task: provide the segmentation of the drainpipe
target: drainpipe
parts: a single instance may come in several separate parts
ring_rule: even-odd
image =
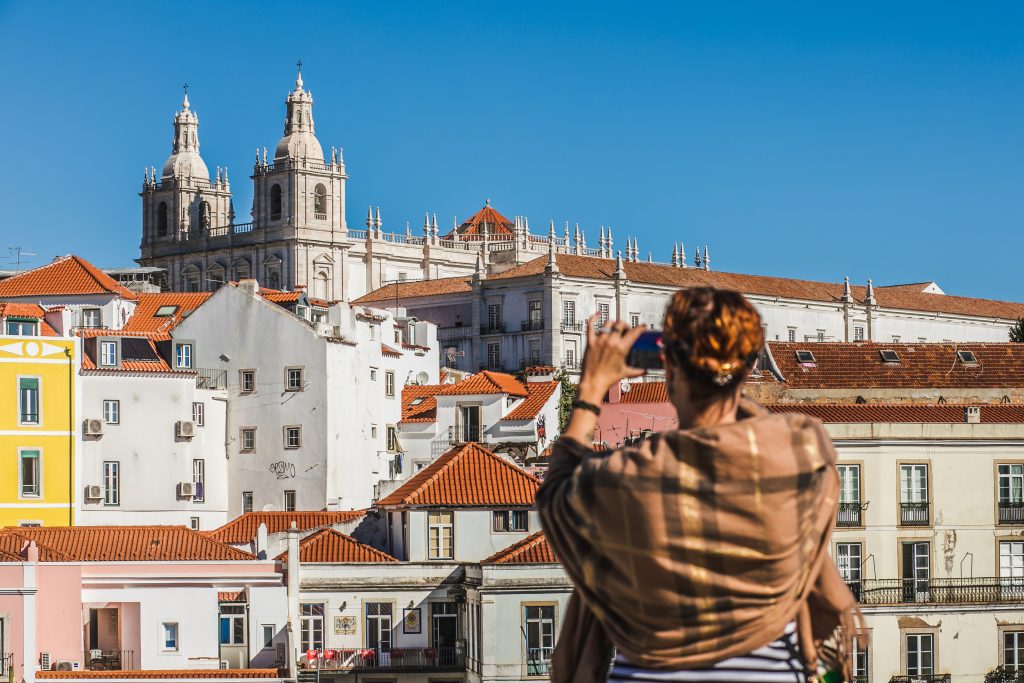
[[[35,542],[31,540],[24,552],[26,560],[23,565],[23,587],[24,595],[22,624],[23,622],[22,680],[34,682],[39,658],[37,639],[38,616],[36,595],[37,591],[37,570],[39,558],[39,552]]]
[[[68,488],[69,497],[68,506],[68,526],[74,526],[75,488],[75,451],[74,447],[75,437],[74,411],[75,397],[73,392],[74,376],[73,353],[72,349],[65,348],[64,352],[68,359],[68,418],[69,422],[68,429],[68,445],[69,449],[68,456],[69,477]],[[73,348],[76,341],[72,340]]]
[[[287,588],[288,610],[288,627],[287,631],[289,656],[288,669],[290,679],[295,679],[297,675],[296,666],[299,654],[298,650],[299,616],[299,535],[296,522],[293,520],[287,534]]]

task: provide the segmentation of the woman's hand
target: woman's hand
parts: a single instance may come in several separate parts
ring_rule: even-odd
[[[644,324],[631,329],[624,321],[615,321],[605,328],[598,329],[599,314],[595,314],[588,320],[587,345],[583,360],[581,376],[578,393],[578,398],[589,403],[600,404],[611,387],[622,379],[644,375],[644,370],[627,365],[626,360],[632,345],[647,328]]]

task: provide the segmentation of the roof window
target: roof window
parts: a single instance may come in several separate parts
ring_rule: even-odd
[[[174,305],[163,305],[158,308],[153,317],[170,317],[174,316],[180,306]]]
[[[425,401],[427,399],[424,397],[420,397],[413,399],[410,403],[411,406],[415,406],[419,405]]]
[[[802,363],[816,363],[815,358],[812,352],[808,350],[799,350],[795,351],[797,362]]]
[[[884,363],[895,363],[897,364],[901,362],[901,360],[897,352],[893,350],[889,349],[880,350],[880,354],[881,358]]]
[[[965,364],[977,364],[977,359],[975,355],[972,351],[968,350],[957,350],[957,356],[960,361]]]

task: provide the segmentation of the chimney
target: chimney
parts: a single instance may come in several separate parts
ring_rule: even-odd
[[[257,530],[256,543],[256,554],[259,560],[263,560],[267,559],[268,531],[265,523],[261,522]]]
[[[252,296],[256,296],[259,290],[259,286],[257,280],[253,278],[247,278],[239,280],[238,288]]]
[[[964,408],[964,422],[970,424],[976,424],[981,423],[980,406],[968,406]]]
[[[296,522],[292,521],[291,525],[287,532],[287,588],[288,620],[288,645],[290,654],[288,658],[289,678],[297,678],[296,663],[298,657],[299,635],[299,532]]]

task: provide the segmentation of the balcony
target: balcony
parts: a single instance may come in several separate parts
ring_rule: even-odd
[[[122,671],[134,669],[134,650],[114,650],[92,649],[84,651],[83,661],[85,669],[91,671]]]
[[[1024,603],[1024,578],[977,577],[979,578],[945,579],[940,578],[922,579],[868,579],[847,583],[859,603],[865,605],[946,604],[976,604]]]
[[[526,676],[548,676],[551,672],[551,659],[553,648],[532,648],[527,651],[526,672]]]
[[[14,657],[13,653],[0,653],[0,679],[9,680],[13,680],[13,657]]]
[[[1016,502],[1004,502],[1000,501],[998,504],[999,512],[999,524],[1008,524],[1013,525],[1020,524],[1024,524],[1024,503]]]
[[[505,331],[505,325],[502,323],[491,323],[486,325],[481,326],[480,331],[481,335],[486,335],[503,334]]]
[[[894,676],[889,679],[889,683],[951,683],[951,674],[923,674],[921,675],[900,675]]]
[[[579,370],[582,364],[580,360],[573,357],[567,357],[562,359],[561,367],[566,370]]]
[[[567,320],[563,320],[561,323],[561,327],[562,331],[583,332],[585,324],[583,321]]]
[[[852,503],[839,503],[836,526],[839,527],[862,527],[862,505],[859,501]]]
[[[900,525],[905,526],[928,526],[930,522],[929,503],[900,503]]]
[[[196,388],[201,389],[227,389],[227,375],[226,370],[221,370],[201,368],[196,368]]]
[[[316,680],[332,673],[346,674],[353,672],[453,672],[466,670],[466,656],[462,648],[450,648],[392,648],[328,649],[321,651],[319,656],[304,664],[298,678],[303,682]]]
[[[525,320],[521,322],[521,331],[525,332],[530,331],[542,331],[544,328],[544,320]]]

